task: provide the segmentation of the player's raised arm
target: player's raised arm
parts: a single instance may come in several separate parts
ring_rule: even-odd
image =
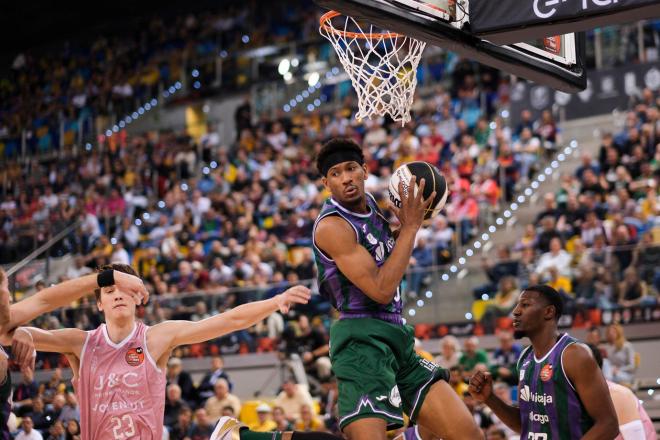
[[[14,331],[14,337],[23,341],[28,345],[30,341],[38,351],[53,352],[64,354],[74,355],[79,358],[86,338],[86,332],[79,329],[43,330],[34,327],[20,327]],[[20,357],[26,353],[18,353]]]
[[[612,440],[618,435],[619,431],[616,413],[604,378],[595,361],[587,348],[580,344],[573,344],[565,349],[562,360],[566,374],[574,386],[586,410],[594,422],[593,426],[588,430],[581,440]]]
[[[115,285],[120,289],[145,304],[148,299],[148,292],[140,278],[115,270],[110,270],[88,275],[75,279],[66,281],[57,285],[45,289],[11,306],[11,318],[9,323],[0,328],[0,335],[10,332],[18,326],[26,323],[43,314],[64,306],[92,293],[102,285]],[[8,343],[6,335],[2,340],[3,345]]]
[[[295,286],[268,300],[257,301],[241,305],[226,312],[197,322],[189,321],[167,321],[156,325],[148,332],[149,348],[155,358],[159,359],[163,354],[167,353],[176,346],[204,342],[235,331],[248,328],[256,324],[278,310],[284,313],[288,312],[289,308],[295,304],[306,304],[310,298],[310,290],[303,286]]]
[[[317,225],[314,236],[315,243],[329,256],[334,260],[338,267],[345,276],[371,299],[381,304],[387,304],[391,302],[407,268],[414,245],[415,237],[423,221],[426,210],[435,197],[435,192],[425,201],[422,196],[425,183],[423,178],[416,196],[410,191],[406,197],[402,197],[402,205],[400,209],[393,208],[401,223],[401,227],[392,253],[381,267],[377,266],[373,258],[365,248],[358,243],[353,228],[344,219],[334,216],[329,216],[322,219]],[[415,175],[410,182],[410,188],[415,186]],[[404,194],[402,183],[400,183],[400,194]]]

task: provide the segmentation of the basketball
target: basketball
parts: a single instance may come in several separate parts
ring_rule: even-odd
[[[410,180],[414,175],[416,178],[416,183],[415,194],[417,194],[417,188],[421,181],[421,179],[425,179],[425,185],[423,197],[426,199],[435,191],[436,195],[431,205],[428,209],[424,219],[429,219],[438,215],[446,203],[449,192],[447,185],[446,180],[435,166],[427,162],[421,161],[417,161],[404,164],[394,171],[390,179],[389,186],[389,195],[390,199],[395,206],[401,207],[401,197],[399,193],[399,183],[403,181],[403,187],[404,195],[407,195]]]

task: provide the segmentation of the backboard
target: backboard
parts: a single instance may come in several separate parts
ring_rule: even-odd
[[[547,85],[555,89],[570,93],[578,92],[586,88],[586,70],[583,64],[584,38],[582,34],[570,34],[509,45],[497,45],[474,35],[470,30],[469,0],[428,0],[421,2],[414,0],[315,0],[317,4],[325,8],[338,11],[345,15],[359,18],[393,32],[404,34],[427,43],[442,47],[463,56],[537,83]]]

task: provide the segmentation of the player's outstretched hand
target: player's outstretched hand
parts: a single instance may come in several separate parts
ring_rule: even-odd
[[[12,339],[12,355],[14,359],[20,366],[22,370],[27,369],[34,371],[35,365],[36,353],[32,336],[28,330],[19,327],[14,331]]]
[[[147,303],[149,298],[149,293],[141,279],[135,276],[115,270],[113,275],[114,277],[115,286],[123,292],[130,294],[138,305]]]
[[[291,306],[295,304],[307,304],[311,297],[310,289],[306,287],[298,285],[290,288],[275,297],[279,308],[280,312],[284,314],[288,313]]]
[[[477,371],[471,378],[469,382],[469,386],[468,390],[472,397],[479,402],[483,403],[491,396],[492,392],[492,384],[493,380],[492,375],[488,372]]]
[[[401,207],[398,208],[392,204],[390,206],[401,223],[401,229],[406,228],[411,228],[416,231],[420,228],[424,220],[425,215],[428,209],[435,198],[437,192],[433,192],[428,199],[424,200],[423,195],[426,182],[422,178],[415,194],[414,189],[416,185],[416,176],[412,176],[408,184],[408,189],[405,193],[403,180],[399,182],[399,192],[401,199]]]

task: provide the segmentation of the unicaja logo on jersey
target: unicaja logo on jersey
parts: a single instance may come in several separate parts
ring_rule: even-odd
[[[553,403],[553,399],[552,395],[540,394],[530,392],[529,386],[525,385],[520,391],[520,398],[522,401],[529,402],[529,401],[542,404],[543,405],[549,405]]]

